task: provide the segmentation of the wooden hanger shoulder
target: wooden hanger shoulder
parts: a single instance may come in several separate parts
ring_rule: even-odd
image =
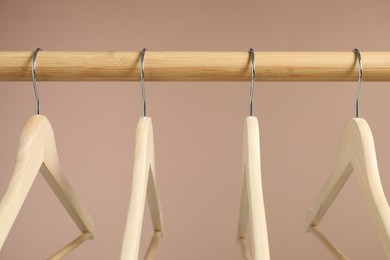
[[[313,227],[318,226],[320,222],[346,182],[353,171],[357,174],[358,180],[371,212],[375,223],[378,229],[383,247],[388,257],[390,258],[390,211],[383,189],[380,178],[377,161],[373,136],[369,126],[365,120],[360,118],[353,118],[347,124],[344,130],[340,149],[335,168],[316,199],[309,210],[306,221],[306,229],[309,230]],[[319,234],[318,231],[313,234]],[[335,251],[328,247],[333,252]]]
[[[134,160],[133,177],[131,196],[126,225],[124,237],[122,244],[121,260],[136,260],[138,259],[145,203],[147,197],[154,230],[154,234],[146,255],[145,259],[153,259],[159,240],[163,233],[162,218],[162,213],[156,188],[156,181],[154,155],[153,127],[151,118],[147,117],[141,117],[138,122],[136,131]]]
[[[260,146],[259,128],[257,118],[251,116],[246,118],[244,129],[243,148],[243,174],[241,196],[237,237],[242,249],[243,255],[246,260],[252,259],[251,254],[246,244],[246,235],[248,223],[248,219],[251,219],[252,223],[253,259],[256,260],[265,260],[270,259],[268,239],[266,220],[261,177]]]
[[[84,241],[93,237],[93,223],[88,213],[77,197],[75,193],[63,174],[59,162],[53,131],[49,121],[44,115],[34,115],[28,119],[22,131],[20,139],[15,167],[8,187],[0,203],[0,250],[3,245],[19,212],[38,172],[40,171],[82,233],[78,238],[56,253],[50,259],[56,259],[67,254]]]

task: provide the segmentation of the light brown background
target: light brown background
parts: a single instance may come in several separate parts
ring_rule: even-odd
[[[54,1],[50,0],[24,1],[0,0],[0,50],[34,50],[37,46],[47,50],[99,50],[136,51],[145,47],[152,51],[177,50],[246,50],[252,47],[258,51],[347,51],[357,47],[361,49],[364,63],[364,51],[388,51],[390,46],[389,15],[390,2],[385,0],[357,1],[347,0],[317,1],[308,0],[278,1],[180,1],[176,0],[160,1]],[[157,178],[164,214],[166,233],[160,245],[156,259],[184,259],[188,260],[211,259],[241,259],[240,250],[235,241],[241,178],[241,162],[242,128],[248,109],[249,83],[147,83],[148,114],[154,121]],[[271,255],[273,259],[332,259],[330,255],[312,235],[304,232],[304,219],[309,206],[332,170],[344,124],[353,114],[353,97],[356,83],[276,83],[256,82],[254,112],[260,123],[263,180]],[[95,82],[81,83],[40,83],[39,87],[43,113],[51,120],[56,136],[60,156],[65,173],[94,218],[97,233],[95,241],[88,241],[66,259],[118,259],[128,206],[132,175],[134,136],[136,123],[141,113],[140,83]],[[34,185],[0,254],[0,260],[43,259],[79,234],[74,225],[40,175]],[[353,175],[322,223],[322,229],[353,259],[386,259],[355,177]],[[11,175],[20,131],[27,117],[34,113],[35,103],[31,82],[0,82],[0,195],[4,193]],[[390,102],[390,83],[363,83],[361,95],[361,116],[368,120],[375,138],[379,166],[385,191],[390,195]],[[149,216],[146,212],[141,252],[145,251],[151,232]]]

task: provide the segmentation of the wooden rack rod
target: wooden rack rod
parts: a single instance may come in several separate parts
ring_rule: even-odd
[[[147,51],[145,55],[145,81],[249,81],[251,77],[251,65],[249,52],[163,52]],[[57,52],[44,50],[39,52],[37,59],[37,81],[140,81],[139,67],[140,63],[140,52]],[[351,52],[256,52],[256,81],[358,81],[358,64],[355,54]],[[31,65],[33,52],[24,52],[0,51],[0,81],[31,81]],[[363,65],[363,81],[390,81],[390,52],[361,52]]]

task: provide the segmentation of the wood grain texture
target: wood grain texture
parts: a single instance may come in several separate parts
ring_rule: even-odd
[[[78,237],[72,241],[67,245],[65,247],[58,251],[50,257],[49,256],[48,260],[58,260],[62,259],[75,249],[85,241],[92,238],[92,234],[88,232],[84,232],[86,233],[83,233]]]
[[[145,81],[251,81],[251,66],[249,52],[245,51],[237,52],[161,52],[147,51],[145,55]],[[140,52],[81,52],[47,51],[41,50],[38,55],[36,72],[38,81],[140,81]],[[347,52],[256,52],[256,81],[358,81],[358,65],[355,54],[351,51]],[[2,51],[0,55],[0,81],[31,81],[31,65],[33,52],[22,52]],[[363,52],[362,56],[364,76],[363,81],[390,81],[390,52]]]
[[[374,141],[370,127],[364,119],[360,118],[353,118],[347,124],[344,130],[336,166],[316,199],[309,210],[306,221],[306,229],[308,230],[312,227],[318,226],[331,205],[341,190],[353,171],[357,174],[358,180],[378,231],[382,245],[384,249],[388,259],[390,259],[390,209],[381,183],[376,156]]]
[[[249,250],[248,245],[244,237],[243,237],[239,239],[239,243],[241,248],[242,255],[244,260],[252,260],[251,254],[250,252],[250,248]]]
[[[62,172],[59,160],[53,131],[49,121],[44,115],[33,115],[27,121],[23,129],[21,134],[15,167],[8,187],[0,203],[0,249],[1,249],[27,196],[29,191],[39,170],[82,233],[88,234],[88,238],[93,238],[94,230],[92,220],[85,207],[77,197],[76,194]],[[78,239],[76,243],[72,243],[64,248],[62,255],[67,254],[86,239]],[[83,234],[82,238],[87,238]]]
[[[316,226],[312,226],[311,225],[310,230],[322,243],[333,255],[336,259],[341,260],[348,260],[349,258],[332,243],[324,234],[320,232]]]
[[[144,259],[145,260],[153,260],[155,256],[159,241],[162,235],[162,233],[158,231],[155,231],[153,236],[151,240],[145,256]]]
[[[241,198],[238,225],[237,238],[241,246],[244,259],[263,260],[269,260],[270,258],[266,220],[261,177],[260,146],[260,142],[258,122],[256,117],[251,116],[246,118],[244,130],[243,147],[243,163],[244,169],[241,194]],[[249,216],[251,220],[252,234],[252,240],[253,258],[248,248],[245,241]]]
[[[139,254],[139,250],[146,197],[148,200],[154,231],[155,232],[146,255],[149,260],[154,256],[159,239],[163,235],[162,212],[156,188],[156,181],[154,155],[154,145],[152,119],[148,117],[141,117],[138,122],[136,131],[133,176],[132,188],[130,202],[123,241],[122,243],[121,260],[138,260]]]

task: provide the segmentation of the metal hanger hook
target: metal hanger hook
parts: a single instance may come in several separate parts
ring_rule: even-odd
[[[249,116],[252,116],[253,112],[253,99],[254,91],[255,73],[255,56],[254,51],[251,47],[249,51],[250,52],[251,60],[251,79],[250,96],[250,105]]]
[[[362,61],[360,51],[356,48],[357,49],[353,49],[353,51],[356,55],[359,63],[359,77],[357,86],[355,94],[355,117],[358,118],[359,116],[359,96],[362,83],[363,72],[362,67]]]
[[[141,65],[140,70],[141,82],[142,100],[142,104],[143,116],[146,117],[146,97],[145,92],[144,75],[144,58],[146,50],[146,48],[143,48],[141,52]]]
[[[36,99],[36,112],[39,116],[40,112],[40,100],[39,93],[37,85],[36,76],[36,63],[38,52],[42,49],[38,48],[34,51],[33,55],[32,68],[32,78],[34,89],[34,91]]]

